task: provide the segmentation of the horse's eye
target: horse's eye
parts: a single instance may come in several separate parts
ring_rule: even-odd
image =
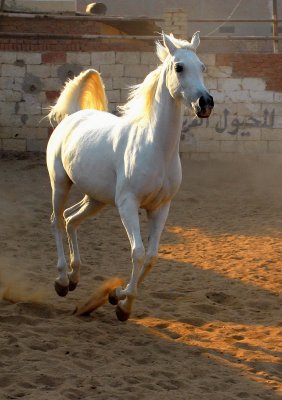
[[[178,73],[182,72],[184,69],[183,65],[178,63],[176,64],[175,65],[175,71]]]

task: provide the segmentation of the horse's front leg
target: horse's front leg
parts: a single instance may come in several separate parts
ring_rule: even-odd
[[[134,197],[127,195],[117,200],[117,207],[122,221],[127,233],[131,245],[132,265],[132,270],[131,277],[128,284],[125,288],[118,288],[111,294],[109,299],[112,304],[117,304],[116,313],[119,320],[124,321],[129,318],[134,300],[137,295],[138,280],[145,258],[145,251],[141,237],[139,220],[138,209],[138,204]]]
[[[162,232],[166,222],[169,211],[170,206],[170,202],[155,210],[151,211],[147,211],[148,220],[149,228],[149,232],[148,245],[144,264],[140,273],[138,281],[138,286],[141,284],[147,275],[156,263],[157,262],[159,245],[160,240]]]

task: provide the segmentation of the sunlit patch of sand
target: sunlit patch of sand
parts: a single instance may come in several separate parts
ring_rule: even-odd
[[[180,322],[148,317],[148,318],[132,320],[137,324],[147,328],[150,333],[166,340],[184,344],[194,349],[198,349],[201,356],[211,358],[221,364],[241,370],[248,378],[264,384],[274,388],[282,393],[282,384],[280,379],[282,356],[280,351],[282,327],[228,323],[220,321],[215,321],[204,324],[200,327]]]
[[[281,278],[282,266],[282,244],[281,239],[271,236],[254,236],[227,234],[212,235],[197,228],[185,229],[179,226],[167,227],[168,232],[176,235],[176,239],[173,243],[165,245],[161,245],[160,252],[160,258],[193,264],[196,267],[206,270],[212,270],[233,279],[238,279],[242,282],[254,285],[277,293],[282,292],[282,282]]]

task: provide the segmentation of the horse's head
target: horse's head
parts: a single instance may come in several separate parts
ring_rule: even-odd
[[[204,84],[203,77],[203,72],[205,71],[205,67],[198,57],[195,52],[200,43],[199,32],[196,32],[193,36],[191,42],[181,40],[174,38],[172,34],[170,36],[163,34],[164,47],[158,41],[157,46],[157,53],[161,61],[163,61],[167,69],[166,82],[168,90],[173,98],[183,101],[185,105],[192,107],[196,115],[200,118],[205,118],[209,117],[214,106],[213,98],[212,98]]]

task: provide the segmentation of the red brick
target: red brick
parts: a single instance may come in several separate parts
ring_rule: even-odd
[[[42,63],[61,64],[67,63],[66,62],[66,53],[64,52],[47,52],[42,54]]]
[[[60,93],[59,91],[46,91],[45,93],[46,97],[49,102],[54,102],[59,97]]]

